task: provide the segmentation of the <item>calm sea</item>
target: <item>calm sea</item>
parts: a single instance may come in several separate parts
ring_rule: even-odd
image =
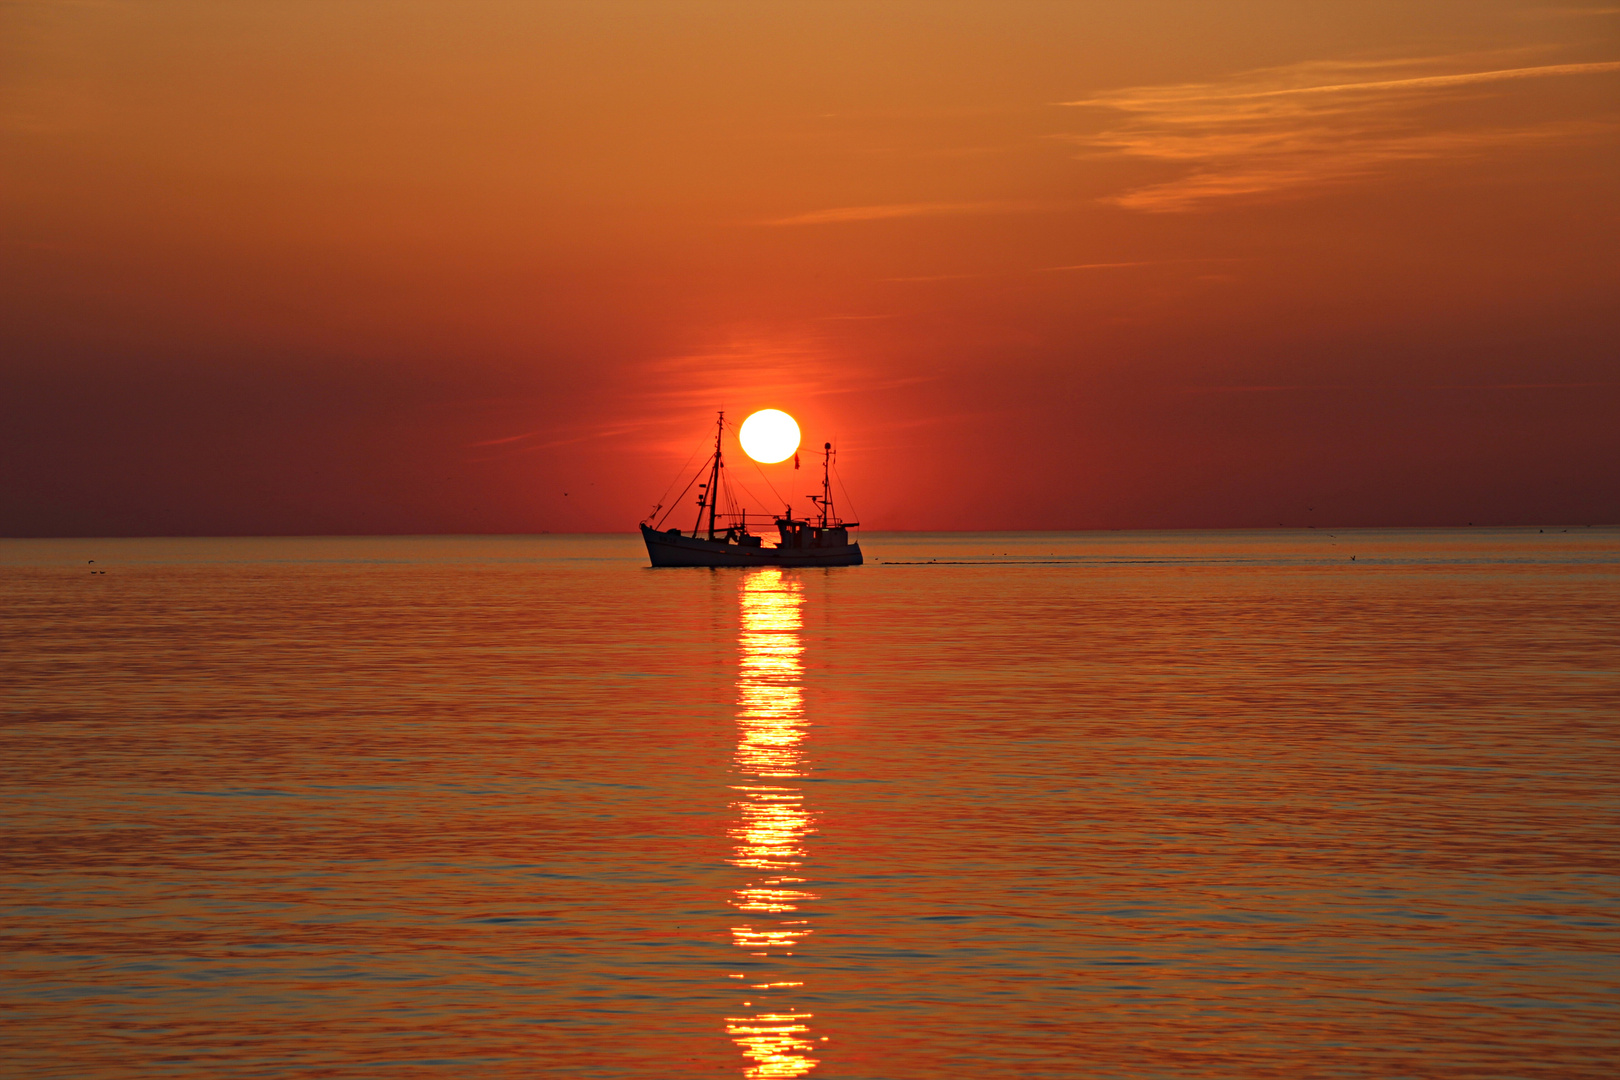
[[[0,1076],[169,1077],[1613,1077],[1620,1062],[1620,529],[868,535],[866,567],[816,570],[649,570],[637,537],[407,538],[0,541]]]

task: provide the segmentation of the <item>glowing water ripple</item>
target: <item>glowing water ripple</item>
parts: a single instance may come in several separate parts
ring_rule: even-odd
[[[731,905],[751,917],[751,922],[731,928],[733,944],[753,958],[792,956],[812,932],[806,919],[786,918],[815,895],[799,887],[804,879],[782,873],[801,866],[806,856],[804,841],[814,827],[801,787],[784,782],[804,777],[802,745],[807,725],[804,717],[801,624],[802,585],[796,578],[777,569],[763,569],[742,578],[737,690],[739,735],[733,768],[744,782],[734,785],[736,823],[729,833],[734,842],[732,865],[769,874],[733,890]],[[750,1062],[743,1072],[747,1078],[799,1077],[817,1067],[808,1021],[812,1014],[763,1003],[753,1016],[726,1017],[726,1031]],[[768,994],[803,986],[799,981],[754,983],[751,989]]]

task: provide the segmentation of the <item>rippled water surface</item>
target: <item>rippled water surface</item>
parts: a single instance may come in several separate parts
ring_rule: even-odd
[[[1620,1070],[1617,849],[1620,839],[1620,531],[1509,530],[868,536],[866,567],[816,570],[650,570],[636,537],[0,541],[0,1075],[24,1077],[1608,1077]]]

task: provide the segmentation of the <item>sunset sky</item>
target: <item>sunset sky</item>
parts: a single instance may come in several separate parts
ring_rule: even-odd
[[[120,3],[0,3],[0,535],[631,531],[710,431],[714,414],[778,407],[798,418],[808,444],[836,441],[852,508],[869,528],[1015,529],[1615,522],[1620,504],[1620,5],[1489,1],[950,3]],[[808,492],[814,472],[769,466],[771,482]]]

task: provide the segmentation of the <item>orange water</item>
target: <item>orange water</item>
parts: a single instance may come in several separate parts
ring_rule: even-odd
[[[1620,531],[1496,531],[868,536],[866,567],[823,570],[649,570],[636,537],[0,541],[0,1075],[26,1077],[1601,1077],[1620,1069],[1617,852],[1620,840]]]

